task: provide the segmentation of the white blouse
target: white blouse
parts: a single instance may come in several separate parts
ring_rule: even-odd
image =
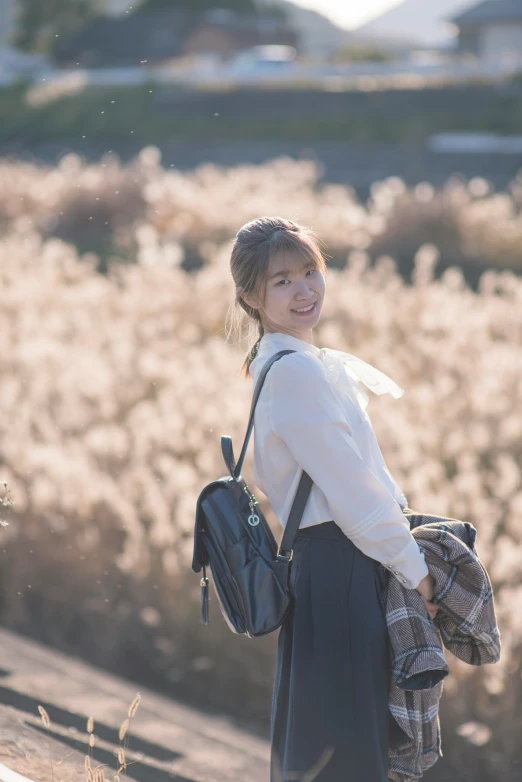
[[[294,349],[295,353],[285,355],[270,367],[258,400],[254,416],[254,447],[253,474],[255,483],[268,498],[273,511],[284,529],[303,468],[314,481],[301,521],[300,529],[333,519],[362,552],[385,565],[409,589],[415,588],[429,571],[402,509],[408,506],[407,500],[385,464],[366,407],[369,397],[356,381],[361,380],[376,394],[390,393],[397,398],[405,393],[392,379],[371,365],[348,353],[315,346],[293,336],[280,332],[269,332],[261,338],[257,355],[249,366],[254,388],[261,369],[271,355],[283,349]]]

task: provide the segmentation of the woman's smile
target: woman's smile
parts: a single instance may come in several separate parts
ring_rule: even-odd
[[[314,313],[315,311],[316,306],[316,302],[314,302],[313,305],[309,305],[310,308],[304,311],[300,312],[294,309],[291,311],[298,315],[303,317],[304,316],[310,315]]]

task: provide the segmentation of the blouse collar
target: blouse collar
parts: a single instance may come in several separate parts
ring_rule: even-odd
[[[250,372],[256,381],[258,372],[271,355],[280,350],[289,349],[304,352],[309,352],[317,356],[322,361],[331,384],[338,392],[347,396],[354,402],[361,418],[367,416],[364,412],[369,400],[368,394],[359,386],[358,381],[362,381],[370,391],[377,395],[388,393],[395,398],[400,398],[405,393],[403,389],[385,373],[354,355],[346,352],[327,348],[320,348],[296,337],[282,332],[266,332],[260,340],[257,354],[250,366]]]

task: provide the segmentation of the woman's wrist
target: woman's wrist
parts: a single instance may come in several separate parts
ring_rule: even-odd
[[[434,596],[435,580],[433,576],[429,572],[420,582],[416,588],[419,594],[427,600],[432,601]]]

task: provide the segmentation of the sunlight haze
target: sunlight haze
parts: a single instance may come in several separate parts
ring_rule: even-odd
[[[347,29],[355,28],[367,22],[395,6],[399,5],[403,0],[366,0],[365,4],[353,3],[343,3],[338,0],[292,0],[295,4],[305,8],[316,10],[331,19],[335,24]]]

